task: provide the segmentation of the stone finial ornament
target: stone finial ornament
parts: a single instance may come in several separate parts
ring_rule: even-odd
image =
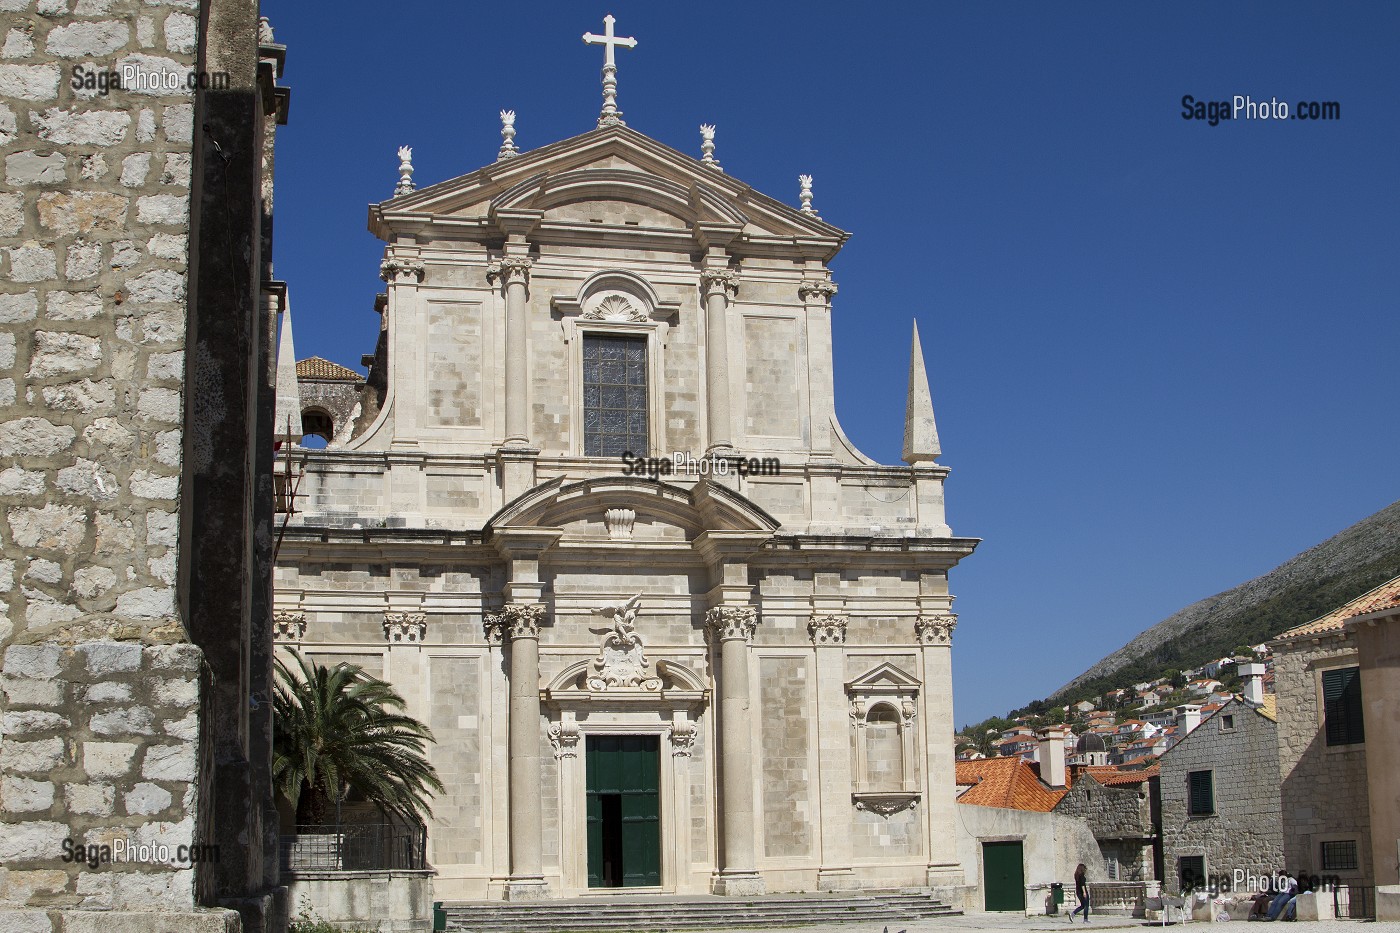
[[[501,134],[503,138],[503,142],[497,158],[498,162],[511,158],[519,154],[518,150],[514,142],[516,132],[514,124],[516,115],[514,111],[502,110],[499,115],[502,123]]]
[[[401,146],[398,150],[400,178],[394,192],[395,197],[411,193],[416,190],[412,177],[414,170],[412,163],[412,149],[407,146]]]
[[[813,178],[811,175],[803,174],[799,175],[800,189],[801,211],[810,215],[817,216],[812,204],[813,198],[812,186]]]
[[[598,129],[610,125],[626,125],[622,119],[622,112],[617,108],[616,99],[617,84],[616,79],[615,47],[633,48],[637,47],[637,39],[630,37],[617,37],[614,33],[615,18],[610,13],[604,17],[605,28],[603,36],[585,32],[582,38],[585,43],[605,46],[605,62],[602,72],[604,102],[598,121]]]
[[[702,157],[701,161],[709,167],[718,171],[722,171],[719,161],[714,157],[715,147],[715,136],[716,126],[707,124],[701,124],[700,129],[702,140]]]
[[[273,30],[271,26],[269,18],[265,16],[259,16],[258,35],[259,43],[265,45],[274,44],[275,40]]]

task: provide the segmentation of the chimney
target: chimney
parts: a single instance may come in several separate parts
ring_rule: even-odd
[[[1200,725],[1201,719],[1201,706],[1188,704],[1180,707],[1181,711],[1180,719],[1181,735],[1183,737],[1193,731]]]
[[[1263,681],[1265,670],[1265,665],[1258,663],[1241,664],[1238,670],[1240,676],[1243,680],[1243,696],[1250,703],[1257,706],[1262,704],[1264,700],[1264,686]]]
[[[1063,726],[1049,726],[1038,730],[1040,774],[1042,780],[1051,787],[1061,788],[1066,787],[1065,742],[1069,731]]]

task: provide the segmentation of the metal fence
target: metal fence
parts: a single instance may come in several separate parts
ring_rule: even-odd
[[[1375,888],[1373,886],[1343,885],[1333,887],[1334,910],[1335,916],[1340,919],[1374,920],[1376,916]]]
[[[381,823],[353,825],[313,825],[299,826],[295,835],[283,835],[280,840],[281,862],[283,871],[421,870],[427,868],[426,851],[426,831],[424,827]]]

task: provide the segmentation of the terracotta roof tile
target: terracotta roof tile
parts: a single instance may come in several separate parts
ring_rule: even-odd
[[[317,356],[296,362],[296,370],[298,379],[348,381],[364,381],[364,376],[352,370]]]
[[[1341,632],[1347,619],[1358,615],[1378,611],[1400,605],[1400,577],[1396,577],[1341,606],[1311,621],[1283,632],[1275,638],[1281,639]]]
[[[956,782],[958,786],[970,788],[958,798],[958,803],[1049,813],[1059,802],[1067,791],[1050,789],[1037,777],[1033,766],[1016,756],[956,762]]]

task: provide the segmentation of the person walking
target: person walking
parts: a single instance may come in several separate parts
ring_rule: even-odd
[[[1084,915],[1084,923],[1089,923],[1090,901],[1087,883],[1087,870],[1085,864],[1081,863],[1077,866],[1074,876],[1075,884],[1075,894],[1079,904],[1072,912],[1070,916],[1071,923],[1074,923],[1074,915],[1082,911]]]

